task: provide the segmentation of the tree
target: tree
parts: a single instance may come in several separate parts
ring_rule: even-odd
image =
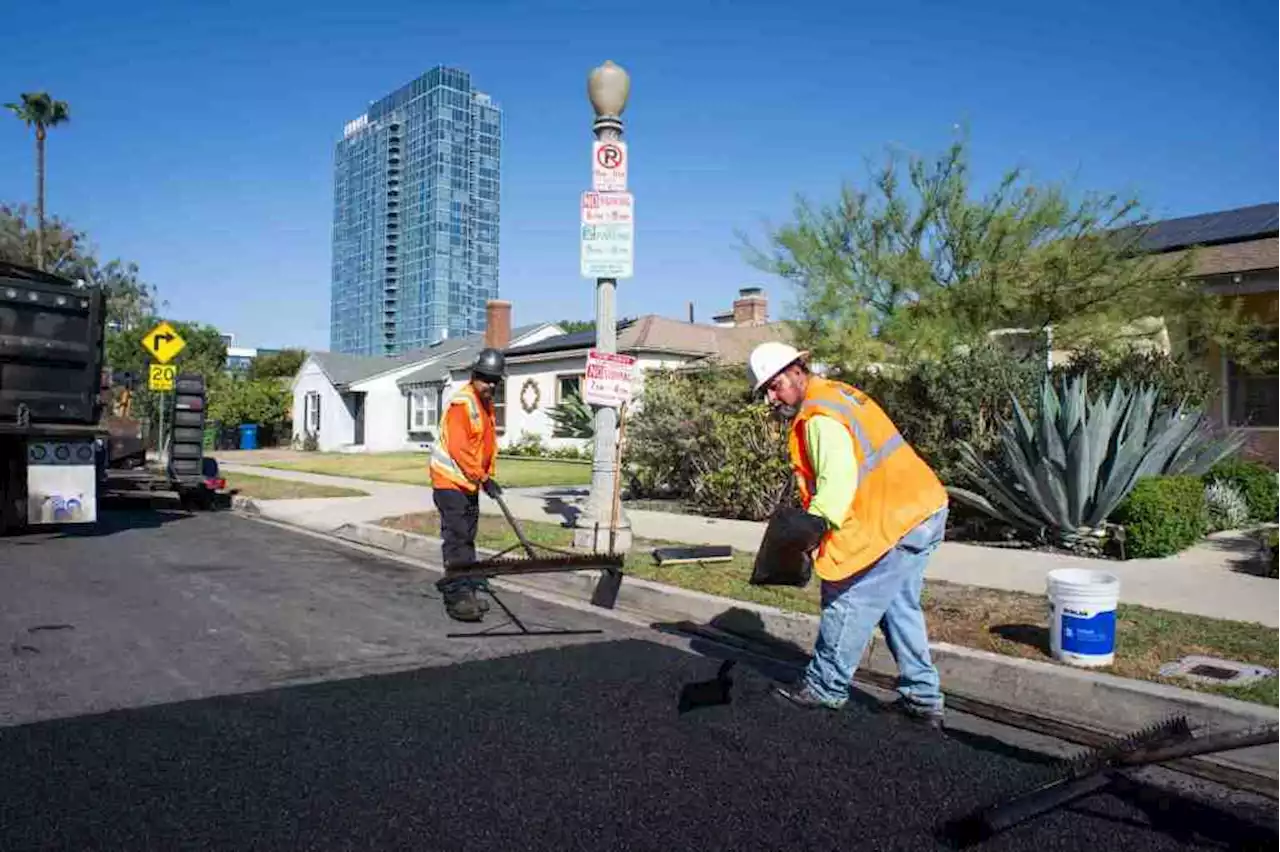
[[[570,334],[593,330],[596,322],[587,320],[563,320],[554,324],[562,328],[566,334]]]
[[[285,349],[278,352],[259,355],[251,363],[246,376],[251,379],[284,378],[292,379],[300,369],[307,356],[307,351],[300,349]]]
[[[71,120],[69,106],[66,102],[52,99],[47,92],[21,93],[21,103],[7,102],[6,107],[35,132],[37,161],[36,172],[37,219],[35,260],[38,269],[44,269],[43,237],[45,202],[45,144],[48,129]]]
[[[819,208],[799,198],[794,221],[770,233],[765,251],[746,244],[751,263],[791,282],[796,289],[799,341],[822,361],[848,369],[889,358],[903,360],[981,344],[993,331],[1016,329],[1057,349],[1084,347],[1112,348],[1148,335],[1164,321],[1171,333],[1215,342],[1242,356],[1250,349],[1239,308],[1186,283],[1194,260],[1188,252],[1176,257],[1146,254],[1140,245],[1149,225],[1137,202],[1106,194],[1072,198],[1062,188],[1031,185],[1020,169],[1011,170],[985,195],[974,194],[965,144],[959,140],[934,160],[890,156],[886,165],[872,173],[868,189],[845,185],[836,204]]]

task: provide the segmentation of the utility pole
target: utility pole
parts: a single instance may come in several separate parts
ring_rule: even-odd
[[[630,549],[632,535],[629,521],[613,499],[620,471],[616,452],[618,437],[618,409],[608,405],[594,405],[594,445],[591,488],[588,510],[581,514],[575,524],[574,546],[598,551],[625,552]],[[592,145],[593,195],[624,205],[629,218],[631,197],[625,190],[625,146],[622,142],[623,124],[621,117],[629,97],[630,80],[626,71],[610,60],[589,72],[587,91],[595,116],[592,128],[596,144]],[[586,223],[584,210],[583,239],[583,275],[591,275],[590,269],[614,268],[611,276],[596,276],[595,314],[596,350],[606,355],[617,353],[617,330],[616,290],[618,278],[631,276],[631,224],[594,226]],[[599,172],[608,169],[621,174],[621,188],[610,178],[600,178]],[[600,143],[612,143],[606,156]],[[587,256],[589,251],[597,253],[594,261]]]

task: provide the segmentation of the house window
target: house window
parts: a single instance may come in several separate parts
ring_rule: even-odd
[[[408,397],[408,431],[412,433],[434,430],[438,427],[441,389],[436,385],[422,388],[416,388],[411,391]]]
[[[311,433],[318,435],[320,431],[321,415],[321,399],[319,393],[313,391],[307,393],[304,399],[304,422],[306,430]]]
[[[576,396],[581,397],[584,374],[565,374],[557,376],[556,404],[562,403],[570,396]]]
[[[506,404],[505,393],[506,381],[499,381],[494,388],[493,401],[493,405],[496,428],[497,435],[501,436],[505,434],[506,420]]]
[[[576,396],[581,398],[584,374],[564,374],[556,376],[556,395],[555,404],[560,405],[570,398]],[[552,437],[561,438],[574,437],[571,433],[555,424],[552,429]]]
[[[1262,369],[1250,370],[1228,359],[1226,363],[1226,399],[1228,424],[1233,427],[1260,428],[1278,428],[1278,400],[1277,387],[1280,376],[1274,361]],[[1267,332],[1273,352],[1277,341],[1277,328],[1269,328]]]

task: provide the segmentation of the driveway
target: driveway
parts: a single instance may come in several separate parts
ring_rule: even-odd
[[[939,737],[856,704],[840,714],[799,712],[771,696],[769,680],[739,666],[732,704],[680,715],[675,700],[682,683],[709,677],[717,664],[657,634],[612,619],[515,595],[503,596],[528,624],[601,629],[601,634],[576,637],[452,639],[429,574],[402,563],[236,516],[148,511],[111,514],[101,536],[40,535],[0,541],[0,631],[7,641],[0,666],[0,849],[171,849],[744,850],[944,847],[933,832],[937,818],[1046,778],[1052,770],[1034,756],[973,735]],[[1192,827],[1233,848],[1276,844],[1274,824],[1256,825],[1146,788],[1103,794],[1020,827],[982,849],[1193,849],[1177,832]]]

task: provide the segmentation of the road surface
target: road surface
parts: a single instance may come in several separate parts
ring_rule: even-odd
[[[505,599],[530,624],[604,630],[584,637],[453,639],[429,574],[403,563],[232,515],[141,511],[111,513],[101,536],[42,534],[0,541],[0,849],[150,849],[751,850],[865,848],[946,849],[934,832],[938,820],[1049,776],[1050,768],[1029,755],[973,738],[942,738],[856,705],[840,714],[797,711],[771,696],[767,679],[739,666],[732,704],[680,715],[675,700],[682,684],[712,676],[717,662],[689,652],[666,636],[604,617],[513,595]],[[982,849],[1184,849],[1209,840],[1228,848],[1275,848],[1275,831],[1176,799],[1127,794],[1097,796],[987,842]]]

